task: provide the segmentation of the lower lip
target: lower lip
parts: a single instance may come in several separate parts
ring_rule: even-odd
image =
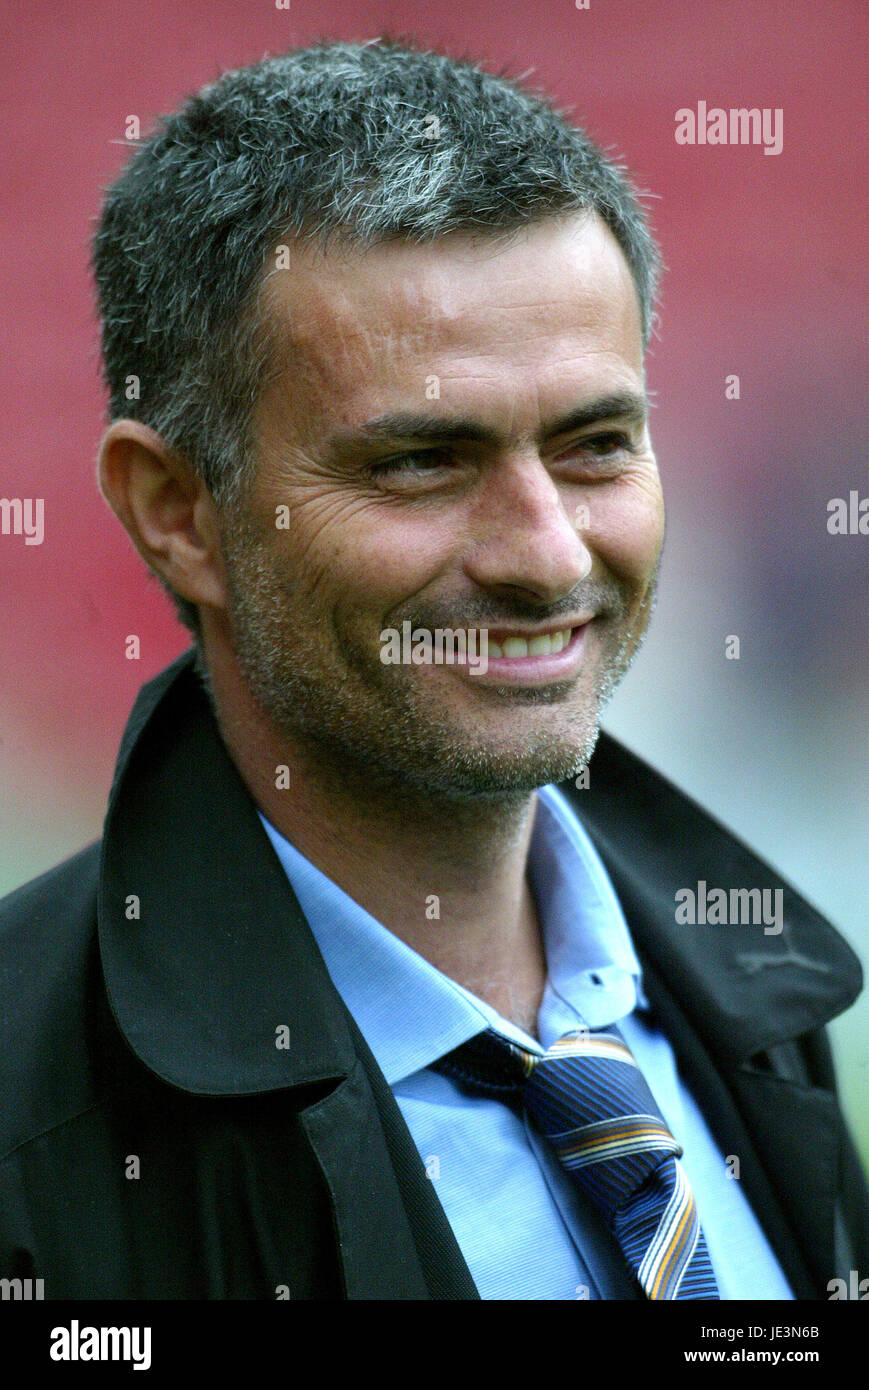
[[[572,630],[570,639],[565,647],[559,652],[546,655],[540,654],[523,657],[488,657],[487,671],[469,669],[469,678],[473,683],[484,684],[526,686],[542,685],[571,678],[578,672],[582,661],[585,635],[588,623]]]

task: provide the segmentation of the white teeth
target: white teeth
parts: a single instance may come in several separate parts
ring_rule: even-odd
[[[568,629],[548,634],[541,634],[528,639],[520,637],[506,637],[500,644],[489,638],[487,650],[489,658],[523,658],[528,656],[557,654],[570,642],[572,630]]]
[[[503,652],[504,656],[510,658],[520,658],[528,656],[528,644],[525,639],[512,637],[504,640],[502,644]]]

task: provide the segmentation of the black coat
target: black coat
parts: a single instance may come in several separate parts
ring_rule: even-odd
[[[45,1298],[230,1298],[473,1299],[479,1295],[390,1089],[333,985],[297,901],[221,739],[188,654],[141,691],[122,742],[102,841],[6,898],[0,907],[0,1278],[44,1278]],[[724,1155],[740,1158],[740,1181],[798,1298],[826,1299],[828,1280],[869,1268],[869,1198],[837,1101],[824,1023],[852,1003],[861,986],[860,965],[833,928],[785,886],[785,930],[776,937],[755,926],[678,926],[674,893],[684,885],[782,887],[779,879],[706,814],[613,740],[602,735],[587,791],[565,787],[610,872],[642,963],[646,993]],[[279,1026],[289,1024],[291,1046],[275,1046]]]

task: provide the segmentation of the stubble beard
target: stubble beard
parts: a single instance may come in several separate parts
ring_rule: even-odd
[[[631,621],[626,620],[631,600],[616,585],[582,585],[583,607],[604,614],[595,623],[605,636],[590,690],[580,703],[574,681],[533,689],[487,687],[485,705],[496,714],[501,700],[512,717],[517,706],[554,709],[554,720],[537,720],[526,736],[506,743],[491,738],[492,712],[475,730],[436,708],[414,680],[415,666],[386,665],[347,634],[314,629],[293,617],[304,613],[301,594],[253,528],[234,519],[232,538],[224,543],[230,621],[236,659],[254,698],[281,739],[301,756],[315,775],[348,791],[352,783],[369,795],[426,798],[455,804],[485,798],[515,805],[543,785],[574,777],[589,763],[599,737],[601,713],[638,653],[655,603],[657,568]]]

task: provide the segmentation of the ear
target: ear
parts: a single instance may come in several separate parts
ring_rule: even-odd
[[[113,421],[101,441],[97,470],[101,492],[128,532],[141,557],[179,594],[194,603],[225,608],[225,582],[217,514],[210,490],[183,458],[169,448],[157,433],[137,421],[125,419]]]

